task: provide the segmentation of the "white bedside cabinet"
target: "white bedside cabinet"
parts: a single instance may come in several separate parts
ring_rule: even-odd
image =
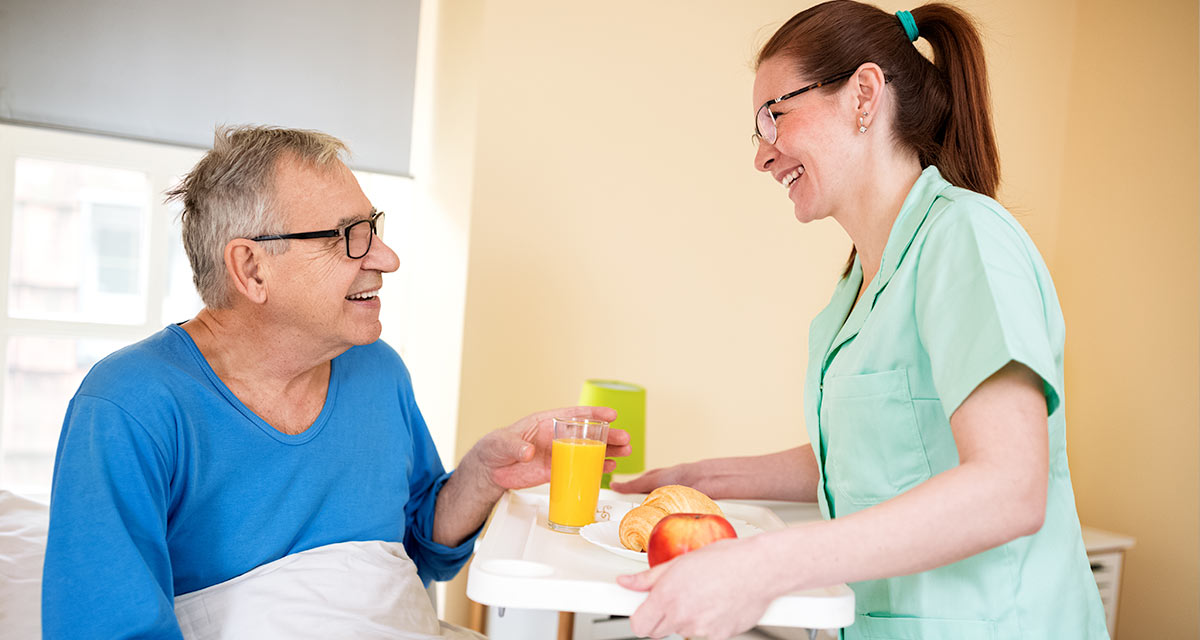
[[[1112,640],[1116,640],[1116,624],[1125,551],[1135,545],[1135,538],[1088,527],[1082,527],[1082,536],[1093,573],[1095,577],[1105,611],[1108,630]]]

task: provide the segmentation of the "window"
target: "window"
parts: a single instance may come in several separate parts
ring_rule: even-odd
[[[5,365],[0,380],[0,487],[34,497],[48,497],[55,451],[66,406],[87,371],[107,354],[159,331],[164,325],[189,319],[203,306],[191,282],[191,272],[180,238],[179,205],[162,203],[162,194],[198,161],[203,151],[64,132],[0,125],[0,283],[0,361]],[[355,172],[374,206],[388,212],[388,240],[402,236],[411,197],[411,180],[393,176]],[[388,293],[395,302],[406,297],[402,279],[392,277]],[[399,350],[397,328],[387,338]]]
[[[152,196],[149,175],[141,171],[27,157],[15,157],[8,309],[11,317],[35,320],[60,320],[135,325],[145,322],[148,225]]]

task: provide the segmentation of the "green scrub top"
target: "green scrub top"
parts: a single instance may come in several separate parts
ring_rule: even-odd
[[[818,502],[825,518],[845,516],[890,499],[959,464],[949,417],[978,385],[1011,361],[1021,362],[1041,377],[1048,410],[1049,478],[1045,520],[1040,531],[949,565],[916,574],[850,584],[856,595],[856,619],[842,634],[846,639],[963,640],[1108,638],[1104,612],[1081,538],[1066,456],[1063,387],[1064,322],[1051,277],[1037,249],[1022,227],[993,199],[950,185],[933,165],[924,170],[906,198],[889,236],[878,272],[855,307],[863,273],[856,258],[850,274],[839,283],[828,306],[812,321],[805,393],[806,424],[819,467]],[[931,539],[941,535],[938,521],[924,523]]]

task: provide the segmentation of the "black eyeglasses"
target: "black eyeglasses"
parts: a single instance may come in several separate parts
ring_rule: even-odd
[[[259,236],[249,239],[256,242],[273,240],[294,239],[307,239],[344,237],[347,257],[353,259],[360,259],[368,253],[374,236],[383,234],[384,212],[374,210],[368,219],[359,220],[341,228],[319,231]]]
[[[856,70],[851,70],[828,79],[820,81],[766,102],[756,111],[755,126],[755,140],[764,140],[772,145],[777,141],[777,135],[776,114],[768,108],[771,106],[822,86],[848,78],[854,74]]]

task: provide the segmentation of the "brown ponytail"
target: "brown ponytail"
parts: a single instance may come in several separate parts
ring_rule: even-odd
[[[912,11],[921,35],[932,46],[933,64],[948,87],[949,110],[939,148],[931,163],[936,164],[945,178],[953,184],[994,198],[1000,182],[999,158],[992,123],[990,94],[981,40],[972,19],[956,8],[943,4],[928,4]]]
[[[815,78],[831,77],[871,61],[881,66],[895,94],[894,135],[898,143],[916,152],[923,168],[934,164],[951,184],[995,198],[999,182],[999,160],[992,124],[990,98],[981,39],[971,18],[957,8],[941,3],[926,4],[911,11],[920,35],[932,46],[933,62],[918,52],[897,16],[852,0],[830,0],[797,14],[784,24],[759,51],[756,65],[777,57],[790,61],[799,72]],[[848,274],[854,258],[853,251],[844,275]]]

